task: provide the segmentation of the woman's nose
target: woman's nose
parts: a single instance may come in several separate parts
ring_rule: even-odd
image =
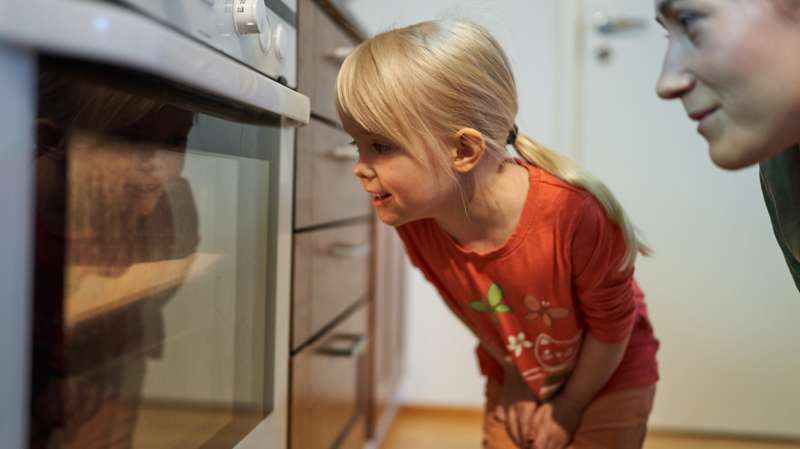
[[[663,99],[675,99],[680,98],[692,90],[695,85],[695,78],[686,68],[682,60],[682,56],[678,50],[676,52],[671,46],[666,55],[660,76],[657,83],[656,90],[658,95]]]

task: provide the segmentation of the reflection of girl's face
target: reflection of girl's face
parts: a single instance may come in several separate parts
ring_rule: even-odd
[[[128,148],[119,148],[121,153],[128,153],[127,162],[123,172],[119,173],[125,196],[132,201],[136,215],[149,215],[154,209],[159,199],[163,195],[166,183],[180,176],[183,168],[187,137],[193,123],[193,114],[188,111],[169,106],[165,106],[149,114],[133,125],[113,132],[115,138],[119,138],[116,144]]]
[[[120,202],[122,207],[137,216],[151,215],[164,192],[166,183],[180,176],[183,167],[187,136],[193,124],[193,113],[170,106],[165,106],[151,112],[142,119],[130,126],[110,131],[110,135],[92,136],[91,149],[87,148],[85,154],[74,154],[71,164],[85,165],[85,169],[94,172],[95,176],[89,176],[76,182],[95,182],[99,184],[90,188],[101,190],[104,201]],[[84,171],[76,166],[75,174]]]
[[[657,89],[660,96],[666,99],[681,99],[690,118],[699,122],[698,131],[708,140],[711,159],[719,166],[730,169],[741,168],[769,158],[785,147],[800,141],[800,24],[776,6],[779,0],[655,0],[658,18],[669,34],[669,46]]]

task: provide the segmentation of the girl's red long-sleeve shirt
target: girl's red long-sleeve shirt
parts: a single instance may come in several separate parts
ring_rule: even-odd
[[[633,279],[633,268],[620,269],[626,250],[625,240],[619,227],[610,220],[603,208],[588,191],[575,187],[534,166],[520,161],[530,172],[530,184],[525,205],[519,222],[510,238],[500,247],[486,253],[463,250],[432,218],[411,222],[397,228],[411,261],[437,289],[453,312],[486,344],[505,355],[506,360],[517,367],[541,402],[557,393],[573,369],[586,331],[601,343],[617,343],[631,336],[621,363],[600,394],[622,389],[654,384],[658,379],[655,355],[659,344],[648,321],[644,296]],[[480,346],[477,351],[483,374],[502,381],[503,368]]]

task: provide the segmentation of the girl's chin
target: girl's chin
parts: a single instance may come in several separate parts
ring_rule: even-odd
[[[407,222],[399,217],[395,215],[379,211],[379,217],[381,221],[385,224],[389,226],[396,227],[401,226]]]

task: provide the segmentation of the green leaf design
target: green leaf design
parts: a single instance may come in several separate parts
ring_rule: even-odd
[[[497,283],[494,283],[489,286],[487,293],[487,299],[490,306],[495,307],[500,304],[503,299],[503,292]]]
[[[495,312],[500,313],[507,313],[512,311],[512,307],[506,304],[499,304],[494,308]]]
[[[482,301],[478,300],[473,300],[475,301],[470,301],[468,304],[471,308],[479,312],[490,312],[491,308]]]
[[[495,325],[499,325],[499,321],[497,317],[494,313],[492,313],[490,314],[492,318]]]
[[[559,380],[569,375],[571,371],[567,371],[565,372],[564,372],[549,376],[545,377],[544,381],[545,383]]]

